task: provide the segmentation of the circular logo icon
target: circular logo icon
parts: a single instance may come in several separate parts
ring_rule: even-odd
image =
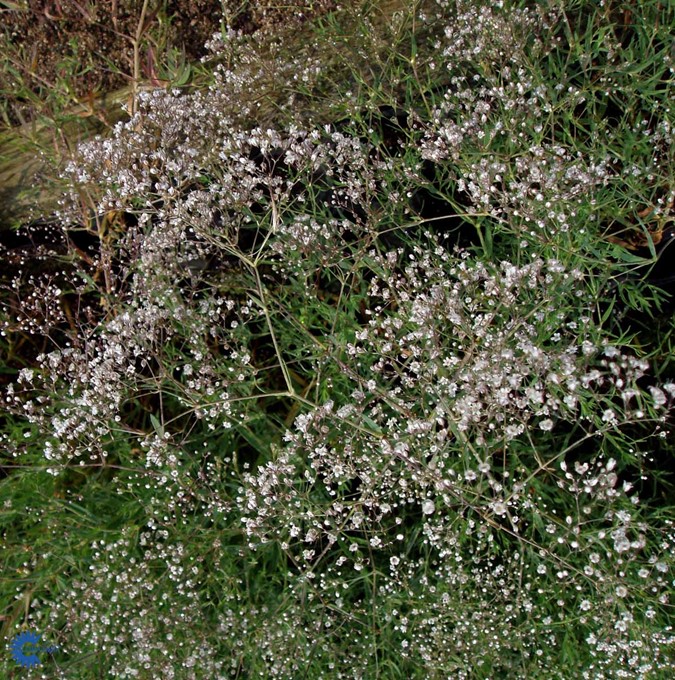
[[[20,665],[26,668],[30,668],[40,665],[41,661],[37,655],[38,652],[53,652],[57,647],[39,647],[38,644],[42,636],[32,631],[26,631],[16,635],[11,644],[11,653],[15,661]]]

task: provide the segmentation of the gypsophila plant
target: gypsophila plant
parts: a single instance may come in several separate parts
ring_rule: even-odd
[[[668,348],[672,319],[647,337],[627,322],[637,313],[656,315],[664,296],[631,271],[649,265],[621,245],[629,231],[646,237],[653,255],[672,218],[671,59],[667,30],[673,11],[654,0],[640,10],[583,2],[505,3],[426,1],[347,9],[324,18],[302,50],[289,56],[274,36],[256,48],[251,38],[226,30],[210,43],[215,74],[210,88],[192,93],[158,92],[139,96],[137,114],[108,138],[82,144],[64,174],[73,184],[59,214],[64,226],[103,214],[125,215],[124,229],[107,233],[94,257],[74,257],[44,295],[27,298],[25,277],[16,277],[11,299],[27,302],[21,315],[3,311],[5,332],[44,336],[46,346],[2,393],[15,429],[6,440],[14,462],[46,480],[34,503],[41,522],[49,509],[67,530],[38,540],[32,554],[7,562],[33,583],[29,596],[19,583],[11,597],[29,599],[23,622],[51,633],[61,647],[48,677],[114,677],[239,678],[667,678],[675,668],[673,609],[672,449],[668,443],[675,385]],[[3,522],[5,537],[18,544],[37,520],[28,518],[16,530]],[[67,556],[59,578],[50,578],[51,552]],[[14,604],[11,630],[21,624]]]

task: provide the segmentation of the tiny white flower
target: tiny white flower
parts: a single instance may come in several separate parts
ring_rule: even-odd
[[[500,501],[495,501],[497,502],[492,503],[492,508],[495,514],[499,516],[503,516],[506,515],[508,509],[506,504]]]
[[[649,388],[655,407],[663,406],[667,402],[667,398],[664,392],[659,388],[654,386],[650,386]]]
[[[667,383],[663,385],[663,389],[670,394],[671,397],[675,397],[675,384],[673,383]]]
[[[435,509],[435,505],[433,501],[429,500],[425,500],[422,505],[422,512],[426,515],[430,515],[434,513]]]

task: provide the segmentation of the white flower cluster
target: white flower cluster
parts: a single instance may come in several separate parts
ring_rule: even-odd
[[[555,418],[575,417],[580,390],[598,388],[608,378],[593,365],[594,348],[582,324],[591,322],[588,316],[572,323],[572,312],[585,304],[577,295],[583,274],[578,271],[567,272],[558,261],[538,260],[520,267],[504,261],[498,267],[481,262],[457,261],[440,248],[434,253],[421,251],[405,265],[402,275],[392,271],[388,278],[374,278],[369,289],[373,301],[372,320],[347,348],[349,356],[373,355],[379,358],[369,366],[370,376],[360,372],[364,386],[374,376],[396,386],[390,391],[392,399],[409,404],[415,391],[423,390],[424,420],[446,423],[446,428],[473,436],[512,439],[523,433],[532,418],[541,418],[540,429],[551,430]],[[374,258],[386,272],[387,258]],[[569,307],[559,304],[567,292]]]

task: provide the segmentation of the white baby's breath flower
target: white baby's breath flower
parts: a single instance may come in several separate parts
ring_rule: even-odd
[[[667,398],[664,392],[659,388],[655,386],[649,386],[649,390],[653,400],[655,406],[658,407],[665,405],[667,401]]]
[[[435,505],[433,501],[429,500],[425,500],[422,504],[422,512],[426,515],[430,515],[434,513],[435,509]]]
[[[508,510],[507,506],[504,502],[500,501],[496,501],[491,504],[494,513],[499,516],[505,516]]]

